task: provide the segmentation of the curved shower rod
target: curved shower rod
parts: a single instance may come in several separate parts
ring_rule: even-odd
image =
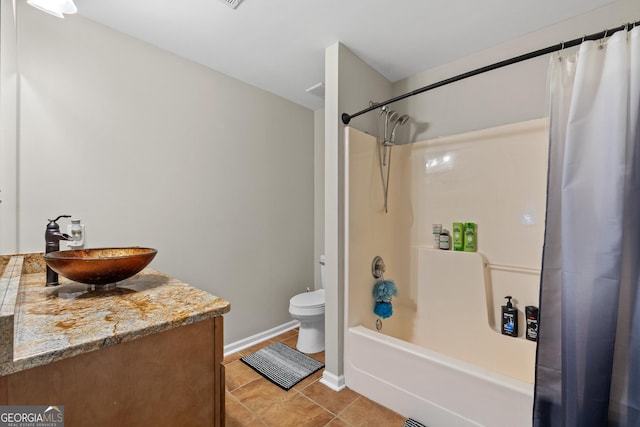
[[[480,74],[540,56],[578,45],[585,41],[602,39],[618,31],[632,27],[640,26],[640,21],[632,23],[628,23],[615,28],[588,35],[566,42],[564,42],[505,60],[486,66],[434,83],[378,103],[373,103],[367,108],[352,114],[344,113],[341,116],[342,122],[347,126],[352,118],[356,117],[384,106],[427,91]]]

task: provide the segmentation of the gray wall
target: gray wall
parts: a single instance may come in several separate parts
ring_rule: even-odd
[[[0,68],[0,253],[15,252],[17,245],[17,234],[16,225],[18,221],[17,214],[17,119],[17,56],[16,23],[12,1],[0,1]]]
[[[314,284],[314,113],[310,110],[102,26],[76,15],[57,20],[19,1],[18,14],[18,57],[21,77],[19,131],[19,251],[42,251],[46,219],[65,212],[81,218],[87,227],[88,246],[135,245],[156,247],[160,252],[151,266],[230,301],[232,309],[225,321],[225,343],[229,343],[290,321],[287,304],[291,296]]]
[[[344,321],[344,233],[344,127],[339,118],[342,112],[359,110],[371,100],[387,99],[391,94],[391,85],[387,80],[343,45],[337,42],[325,50],[325,77],[326,83],[325,102],[325,217],[326,293],[325,318],[326,338],[324,383],[338,389],[343,383],[343,343]],[[375,134],[377,117],[374,113],[353,119],[352,126]]]
[[[547,104],[547,71],[549,64],[550,54],[492,71],[414,96],[396,104],[394,108],[410,114],[412,118],[410,138],[414,141],[418,141],[544,117],[548,117]],[[397,95],[506,59],[604,30],[640,20],[640,2],[636,0],[619,0],[588,13],[516,39],[479,53],[433,69],[427,70],[393,84],[393,97]]]

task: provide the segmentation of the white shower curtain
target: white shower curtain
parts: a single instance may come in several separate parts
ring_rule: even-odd
[[[640,263],[640,27],[617,32],[605,41],[591,41],[581,44],[578,54],[568,58],[561,54],[553,57],[550,72],[551,106],[548,198],[540,300],[539,332],[533,421],[535,426],[640,426],[640,304],[638,267]]]

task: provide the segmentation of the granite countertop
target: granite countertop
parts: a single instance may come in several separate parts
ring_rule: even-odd
[[[230,305],[227,301],[152,269],[147,268],[132,278],[119,282],[115,288],[109,289],[72,282],[60,276],[60,286],[48,288],[44,286],[46,279],[43,266],[37,256],[25,256],[14,312],[13,360],[0,364],[0,376],[43,365],[59,360],[189,324],[215,317],[230,311]]]

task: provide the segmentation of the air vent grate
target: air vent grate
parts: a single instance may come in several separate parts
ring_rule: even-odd
[[[236,9],[238,5],[243,1],[241,0],[219,0],[228,6],[234,9]]]

